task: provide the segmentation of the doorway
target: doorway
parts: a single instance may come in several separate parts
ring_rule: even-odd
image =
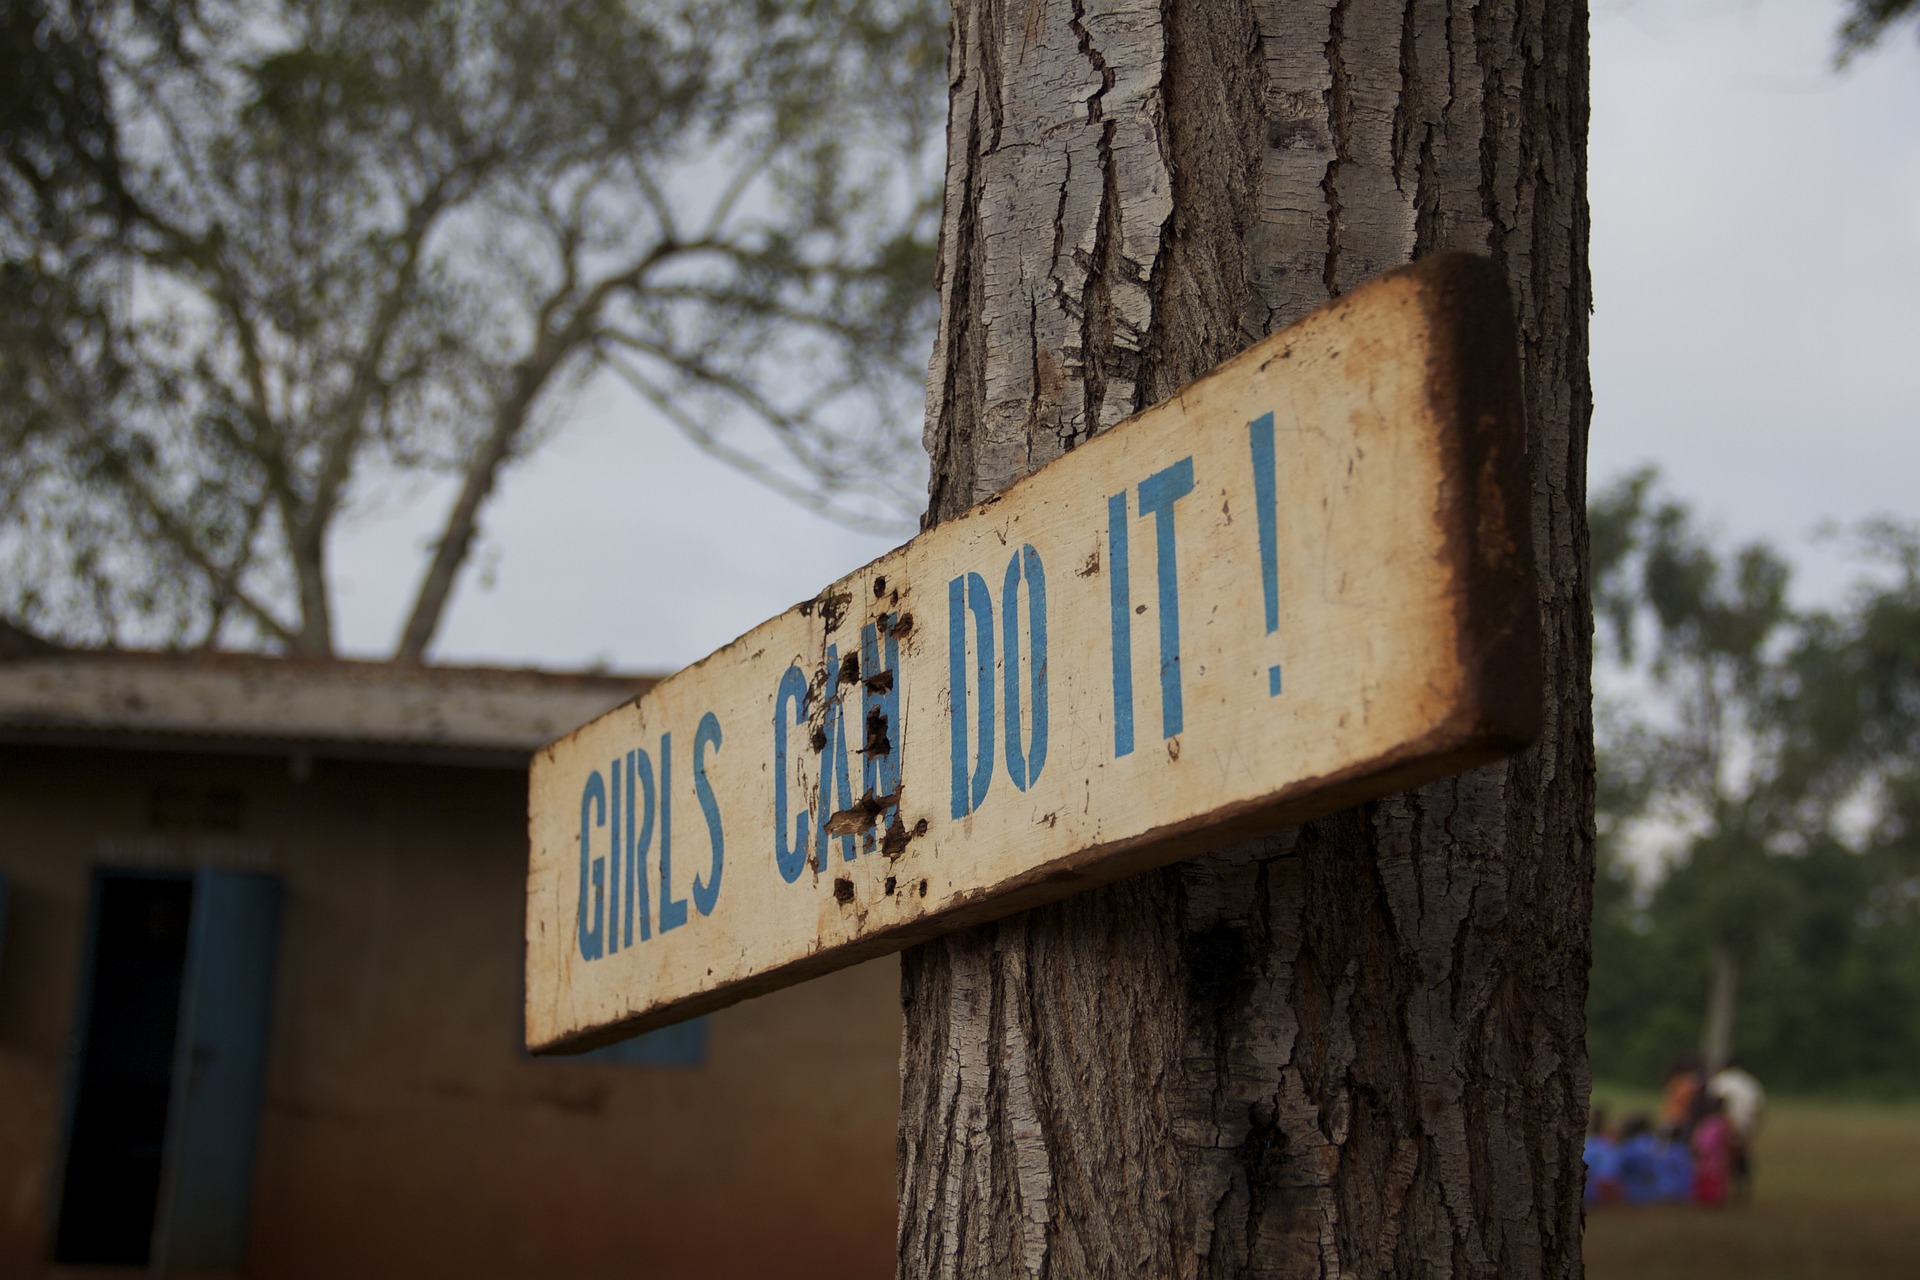
[[[276,877],[205,869],[192,872],[100,869],[94,873],[83,980],[70,1073],[54,1252],[56,1263],[220,1270],[237,1267],[243,1252],[258,1112],[263,1088],[280,900]]]
[[[191,919],[193,881],[185,876],[107,875],[96,878],[91,936],[91,988],[85,997],[81,1052],[76,1068],[54,1260],[65,1263],[146,1265],[149,1261],[178,1028],[178,1013]]]

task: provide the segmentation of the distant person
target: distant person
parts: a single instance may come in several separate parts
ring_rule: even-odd
[[[1625,1197],[1621,1174],[1622,1153],[1620,1141],[1607,1127],[1605,1109],[1594,1107],[1584,1149],[1586,1172],[1585,1202],[1590,1206],[1612,1206],[1624,1203]]]
[[[1659,1197],[1659,1149],[1648,1117],[1642,1113],[1627,1116],[1620,1129],[1619,1144],[1620,1179],[1624,1201],[1631,1206],[1654,1203]]]
[[[1704,1098],[1706,1080],[1699,1057],[1689,1056],[1678,1060],[1670,1070],[1664,1087],[1660,1116],[1660,1127],[1669,1134],[1678,1134],[1683,1140],[1690,1136],[1692,1126],[1699,1113],[1698,1109]]]
[[[1694,1158],[1693,1201],[1703,1206],[1717,1208],[1726,1205],[1732,1160],[1733,1128],[1727,1117],[1725,1103],[1717,1097],[1710,1097],[1704,1108],[1704,1113],[1694,1128],[1690,1143]]]
[[[1693,1197],[1696,1177],[1696,1162],[1687,1137],[1677,1130],[1663,1130],[1654,1141],[1655,1199],[1663,1203],[1685,1203]]]
[[[1745,1204],[1751,1200],[1752,1154],[1754,1140],[1763,1118],[1765,1109],[1765,1093],[1757,1078],[1735,1064],[1730,1064],[1710,1078],[1707,1088],[1709,1095],[1723,1103],[1725,1117],[1731,1129],[1730,1197],[1734,1203]]]

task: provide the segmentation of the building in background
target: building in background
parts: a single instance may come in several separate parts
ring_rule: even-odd
[[[0,1276],[58,1276],[117,1266],[264,1277],[429,1276],[878,1276],[891,1274],[899,1016],[895,964],[877,961],[578,1059],[530,1059],[520,1044],[527,762],[532,750],[646,688],[640,678],[251,657],[62,651],[2,632],[0,649]]]

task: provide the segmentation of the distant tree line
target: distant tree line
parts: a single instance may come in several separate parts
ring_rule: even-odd
[[[1794,1092],[1920,1093],[1920,608],[1920,530],[1885,522],[1852,531],[1862,568],[1834,606],[1802,609],[1789,598],[1790,566],[1778,550],[1761,542],[1728,549],[1705,534],[1688,506],[1664,493],[1652,472],[1639,472],[1598,493],[1591,510],[1597,635],[1600,848],[1588,1038],[1596,1078],[1653,1083],[1679,1055],[1701,1051],[1715,977],[1727,988],[1731,1055],[1773,1087]]]

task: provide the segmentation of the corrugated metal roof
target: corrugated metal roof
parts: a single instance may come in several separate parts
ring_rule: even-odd
[[[201,751],[302,752],[318,756],[395,759],[481,765],[522,766],[534,750],[648,689],[653,677],[236,655],[16,649],[0,658],[0,741]]]

